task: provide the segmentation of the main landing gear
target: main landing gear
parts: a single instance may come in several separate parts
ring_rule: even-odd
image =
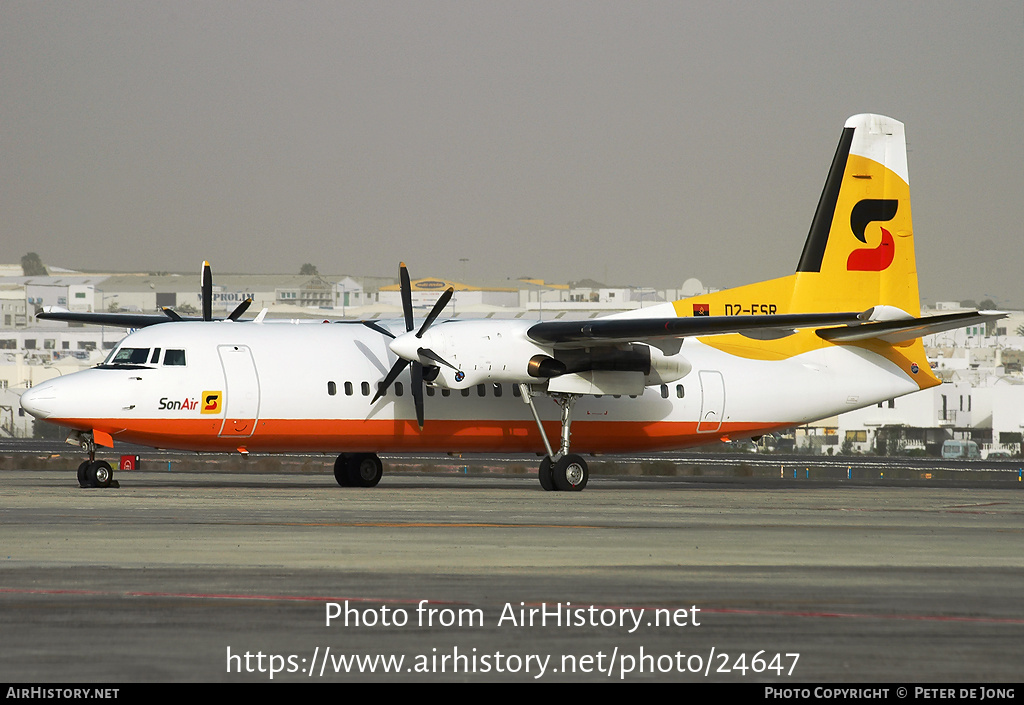
[[[78,468],[77,477],[80,487],[85,488],[101,488],[118,487],[118,483],[113,480],[113,471],[111,465],[105,461],[95,459],[95,444],[90,434],[81,434],[80,443],[83,449],[89,453],[89,459],[81,463]]]
[[[572,409],[579,395],[569,394],[551,394],[552,398],[561,407],[561,442],[557,453],[553,452],[533,402],[531,388],[526,384],[520,384],[521,396],[530,407],[536,422],[548,454],[540,463],[538,475],[541,486],[546,491],[580,491],[586,487],[589,479],[589,468],[581,456],[569,453],[570,443],[570,428],[572,420]]]
[[[339,485],[343,487],[372,487],[377,485],[382,478],[383,470],[381,461],[377,455],[369,453],[341,453],[334,463],[334,475]]]

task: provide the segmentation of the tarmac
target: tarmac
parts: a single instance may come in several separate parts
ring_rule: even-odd
[[[30,683],[438,681],[534,681],[832,683],[1012,683],[1019,681],[1024,641],[1024,489],[1016,482],[869,483],[756,478],[595,476],[582,493],[543,492],[533,475],[484,472],[467,463],[463,472],[388,472],[376,489],[339,488],[329,473],[119,472],[119,489],[81,489],[69,470],[0,469],[0,681]]]

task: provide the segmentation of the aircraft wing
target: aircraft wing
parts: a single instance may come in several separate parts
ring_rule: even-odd
[[[601,319],[582,321],[554,321],[537,323],[528,329],[528,335],[534,342],[561,347],[577,347],[588,344],[598,345],[624,343],[663,339],[762,331],[769,333],[800,328],[813,328],[862,323],[866,313],[858,312],[833,313],[679,317],[643,319]]]
[[[162,323],[184,320],[203,320],[199,318],[183,318],[172,312],[166,315],[156,314],[145,314],[98,312],[75,312],[59,308],[47,307],[42,311],[36,314],[36,318],[42,320],[51,320],[130,328],[140,328]]]
[[[891,344],[896,344],[935,333],[988,322],[1005,317],[1006,313],[995,311],[971,311],[965,312],[924,317],[865,323],[859,326],[827,329],[817,331],[818,336],[829,341],[839,343],[878,339]]]

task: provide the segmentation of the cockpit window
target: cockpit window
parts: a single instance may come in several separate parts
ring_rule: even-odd
[[[148,361],[150,348],[120,348],[112,359],[109,364],[116,365],[145,365]]]
[[[165,351],[163,364],[170,366],[186,366],[185,351],[180,349],[177,350],[173,349],[169,349]]]

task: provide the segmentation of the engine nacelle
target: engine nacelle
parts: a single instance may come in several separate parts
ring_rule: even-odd
[[[428,329],[420,340],[421,347],[429,349],[458,369],[440,365],[432,384],[453,389],[462,389],[488,382],[535,383],[539,380],[530,371],[533,358],[551,358],[553,350],[538,345],[527,338],[526,332],[536,321],[467,320],[442,322]],[[423,357],[420,362],[431,365],[438,364]]]
[[[539,384],[564,375],[592,372],[640,372],[646,385],[666,384],[678,380],[691,371],[691,364],[679,354],[668,356],[656,347],[638,343],[584,348],[553,348],[540,345],[529,339],[527,332],[536,322],[532,321],[467,320],[442,322],[431,327],[418,339],[411,333],[404,334],[391,343],[392,350],[408,359],[417,359],[430,370],[425,378],[430,384],[453,389],[463,389],[484,383],[498,382]],[[439,363],[439,358],[452,366]]]
[[[645,344],[634,343],[624,345],[589,348],[560,349],[555,351],[553,361],[547,362],[547,370],[554,370],[557,364],[563,368],[562,374],[593,372],[641,372],[646,386],[665,384],[678,380],[690,372],[692,365],[680,354],[668,356],[656,347]]]
[[[656,347],[651,346],[649,349],[651,357],[651,365],[650,370],[647,374],[645,380],[648,386],[653,385],[668,384],[676,381],[687,375],[692,369],[692,364],[680,353],[669,356]]]

